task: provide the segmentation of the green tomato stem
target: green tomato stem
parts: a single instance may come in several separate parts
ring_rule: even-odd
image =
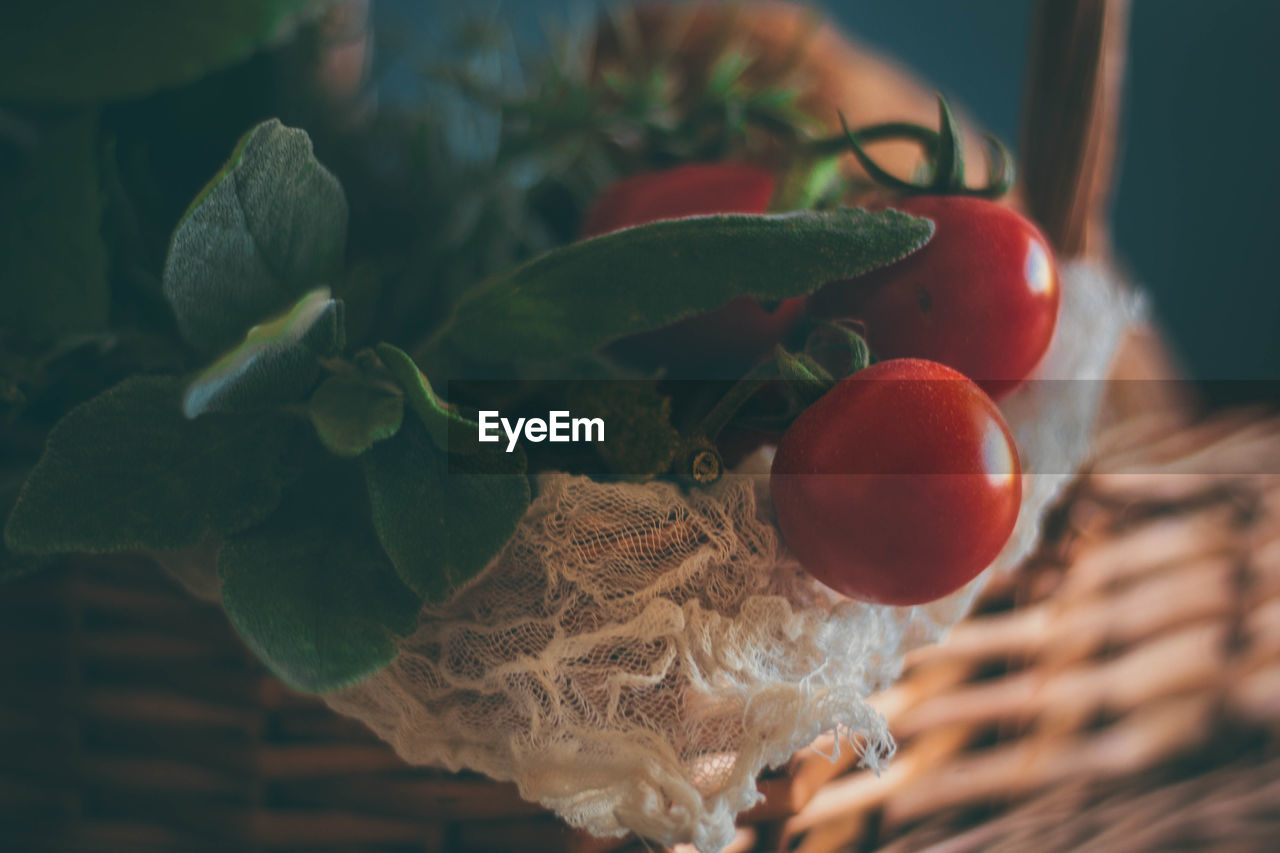
[[[866,143],[879,140],[867,134],[869,130],[882,128],[886,126],[857,130],[850,129],[843,115],[839,118],[845,131],[843,139],[845,149],[851,151],[870,177],[879,184],[905,194],[964,195],[986,198],[997,198],[1008,192],[1016,178],[1013,161],[1006,147],[995,137],[989,134],[984,137],[987,144],[986,157],[990,179],[985,186],[970,188],[965,183],[962,135],[944,98],[939,94],[939,132],[907,124],[883,131],[883,138],[913,138],[925,145],[931,168],[930,180],[918,183],[901,179],[881,168],[863,148]],[[923,131],[932,134],[934,141],[931,146],[923,141],[925,137]],[[824,145],[834,144],[834,140],[823,140]],[[905,132],[907,128],[916,128],[910,133]]]

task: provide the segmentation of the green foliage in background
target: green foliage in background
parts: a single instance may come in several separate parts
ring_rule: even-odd
[[[182,85],[243,58],[265,44],[288,37],[302,23],[322,13],[330,0],[128,0],[125,4],[87,0],[8,0],[0,6],[0,101],[76,104],[133,98],[164,88]]]

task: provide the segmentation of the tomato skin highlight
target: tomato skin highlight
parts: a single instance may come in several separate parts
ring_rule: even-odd
[[[805,298],[785,299],[771,310],[746,296],[735,298],[718,309],[616,342],[609,350],[622,360],[647,368],[666,366],[672,375],[704,378],[736,376],[787,336],[803,316]],[[700,215],[766,212],[776,189],[776,178],[771,172],[751,165],[728,163],[702,163],[636,175],[614,183],[598,197],[585,217],[581,236],[585,238],[661,220]]]
[[[1056,324],[1060,300],[1059,278],[1051,249],[1039,230],[1017,212],[986,199],[952,196],[906,197],[887,206],[935,221],[935,237],[920,250],[897,263],[857,278],[829,284],[811,297],[808,310],[818,318],[856,318],[863,323],[871,351],[881,358],[924,358],[951,366],[975,381],[997,400],[1014,389],[1032,372],[1048,348]]]
[[[993,561],[1011,535],[1021,503],[1021,471],[1014,439],[994,403],[977,385],[950,367],[917,358],[884,361],[851,375],[803,412],[783,434],[771,470],[771,493],[776,518],[785,541],[807,571],[825,585],[849,597],[875,603],[904,606],[936,600],[963,586]]]

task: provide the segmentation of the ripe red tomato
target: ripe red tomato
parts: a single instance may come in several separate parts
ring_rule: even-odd
[[[769,308],[748,297],[737,297],[717,310],[617,342],[610,350],[622,359],[646,367],[667,366],[674,375],[735,376],[783,339],[803,314],[804,298],[789,299]],[[600,195],[584,218],[583,238],[660,220],[721,213],[765,213],[777,185],[773,173],[745,164],[710,163],[686,165],[663,171],[640,174],[615,183]]]
[[[1014,441],[995,404],[976,384],[949,367],[923,359],[899,359],[879,363],[849,376],[800,415],[782,436],[772,467],[771,490],[776,518],[786,542],[812,576],[842,594],[865,601],[896,605],[913,605],[937,599],[965,585],[996,557],[1013,530],[1021,502],[1020,465]]]
[[[776,187],[776,179],[771,172],[751,165],[728,163],[705,163],[680,166],[666,170],[640,174],[617,181],[603,191],[586,214],[582,230],[582,237],[591,237],[625,228],[665,219],[722,213],[761,213],[767,209]]]
[[[1019,214],[994,202],[970,197],[941,196],[908,198],[892,203],[892,207],[936,221],[936,234],[925,247],[900,262],[858,278],[829,284],[810,299],[809,308],[818,317],[858,318],[865,325],[869,347],[880,358],[916,357],[937,361],[961,371],[997,399],[1015,388],[1031,372],[1046,351],[1056,324],[1060,298],[1058,275],[1051,250],[1039,230]]]

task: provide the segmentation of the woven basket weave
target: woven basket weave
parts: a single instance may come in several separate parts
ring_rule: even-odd
[[[1259,849],[1280,815],[1280,472],[1280,459],[1280,418],[1238,411],[1174,430],[1170,415],[1125,420],[1103,436],[1104,451],[1054,517],[1052,535],[1018,576],[988,589],[977,611],[944,644],[915,653],[901,682],[876,700],[900,741],[900,751],[883,777],[852,769],[854,754],[830,762],[821,743],[760,784],[767,802],[743,816],[737,849],[865,849],[1054,849],[1158,850],[1190,838],[1225,849]],[[243,648],[217,607],[194,600],[152,564],[123,559],[82,563],[9,585],[0,599],[0,835],[26,849],[123,850],[645,850],[637,841],[602,841],[574,833],[506,786],[477,777],[410,768],[360,726],[281,686]]]
[[[1280,453],[1280,421],[1259,412],[1234,412],[1190,424],[1162,382],[1120,384],[1110,394],[1115,420],[1099,439],[1097,460],[1054,514],[1039,552],[1017,576],[989,587],[975,612],[943,645],[916,653],[898,685],[876,698],[900,742],[900,751],[883,777],[854,769],[856,754],[829,761],[823,742],[760,782],[766,802],[741,818],[736,850],[1161,850],[1176,846],[1259,851],[1280,835],[1280,478]],[[507,786],[475,776],[407,767],[359,724],[336,716],[315,699],[294,694],[263,670],[235,637],[218,607],[197,601],[149,562],[123,557],[69,562],[63,570],[13,582],[0,594],[0,848],[17,850],[194,851],[646,850],[637,839],[599,840],[574,832]],[[1115,135],[1116,33],[1123,30],[1123,3],[1044,2],[1032,87],[1079,96],[1029,101],[1027,175],[1024,199],[1064,255],[1103,254],[1105,196]],[[1127,376],[1165,376],[1158,349],[1136,345],[1125,357]]]

